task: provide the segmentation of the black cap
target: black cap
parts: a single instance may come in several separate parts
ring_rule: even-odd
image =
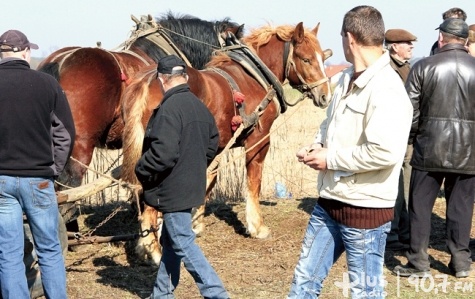
[[[175,55],[169,55],[160,59],[158,62],[157,72],[163,74],[177,74],[186,73],[186,69],[187,67],[184,61]],[[182,69],[178,69],[172,70],[176,67],[182,67]]]
[[[8,46],[12,48],[10,49],[4,49],[0,50],[3,52],[7,52],[11,51],[16,52],[21,51],[28,47],[28,48],[33,49],[37,49],[39,48],[37,44],[29,42],[29,41],[25,34],[18,30],[8,30],[0,36],[0,46]]]
[[[461,19],[453,18],[449,18],[445,20],[444,20],[442,24],[437,28],[435,29],[463,38],[467,38],[469,34],[469,31],[468,26],[465,21]]]

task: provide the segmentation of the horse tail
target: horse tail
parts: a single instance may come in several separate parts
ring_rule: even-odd
[[[135,175],[135,167],[136,163],[142,154],[142,146],[145,133],[144,126],[147,122],[146,115],[146,110],[148,105],[151,100],[150,86],[154,78],[156,78],[156,65],[153,69],[147,68],[136,74],[125,90],[122,97],[122,117],[125,122],[123,133],[123,159],[121,175],[122,180],[134,184],[138,185],[139,183]],[[135,250],[138,256],[142,258],[149,257],[158,266],[161,258],[161,249],[158,241],[161,231],[161,226],[157,219],[162,215],[159,215],[157,210],[144,204],[143,211],[139,219],[141,235],[145,232],[152,232],[138,239]]]
[[[145,132],[144,127],[144,123],[146,124],[143,119],[149,97],[149,85],[152,79],[156,77],[156,69],[155,68],[137,73],[125,90],[122,96],[121,102],[122,108],[122,115],[124,122],[123,139],[123,160],[121,174],[122,180],[134,184],[139,183],[135,175],[135,165],[141,156],[142,152],[142,146]]]

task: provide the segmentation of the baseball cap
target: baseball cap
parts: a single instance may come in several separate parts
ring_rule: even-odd
[[[442,24],[437,28],[435,29],[463,38],[467,38],[469,34],[469,31],[467,23],[461,19],[455,18],[449,18],[445,20],[444,20]]]
[[[187,67],[184,61],[175,55],[169,55],[160,59],[158,62],[157,72],[163,74],[177,74],[186,73],[186,69]],[[178,70],[174,70],[172,69],[176,67],[182,67],[183,69]]]
[[[12,51],[16,52],[21,51],[28,47],[28,48],[33,49],[39,49],[38,45],[34,43],[29,42],[29,41],[25,34],[18,30],[8,30],[0,36],[0,46],[8,46],[12,48],[10,49],[2,49],[1,51],[3,52]]]

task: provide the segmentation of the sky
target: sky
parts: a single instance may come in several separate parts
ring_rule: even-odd
[[[151,15],[157,18],[169,11],[179,14],[188,14],[209,21],[222,20],[228,16],[232,21],[245,25],[245,35],[251,29],[270,24],[275,26],[282,25],[295,25],[302,21],[305,28],[313,29],[320,22],[318,38],[323,49],[331,48],[334,54],[326,63],[335,65],[345,61],[341,45],[340,30],[344,14],[355,6],[368,5],[375,7],[382,13],[386,29],[397,28],[405,29],[417,36],[418,40],[413,51],[414,58],[428,56],[431,46],[437,40],[438,31],[434,30],[442,21],[442,13],[451,7],[460,7],[468,14],[467,24],[475,24],[475,0],[444,1],[432,0],[369,0],[365,1],[343,0],[249,0],[227,1],[205,0],[171,0],[167,1],[139,0],[82,0],[78,1],[64,0],[25,0],[20,3],[9,1],[0,5],[2,16],[0,23],[0,33],[16,28],[26,34],[30,41],[38,44],[41,49],[32,51],[32,57],[45,57],[57,49],[69,46],[95,47],[97,41],[101,41],[103,49],[114,50],[128,38],[134,25],[131,16]]]

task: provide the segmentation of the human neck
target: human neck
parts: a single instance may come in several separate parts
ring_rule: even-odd
[[[354,59],[353,63],[355,72],[362,72],[370,66],[383,55],[384,51],[381,46],[359,46],[355,48]]]

